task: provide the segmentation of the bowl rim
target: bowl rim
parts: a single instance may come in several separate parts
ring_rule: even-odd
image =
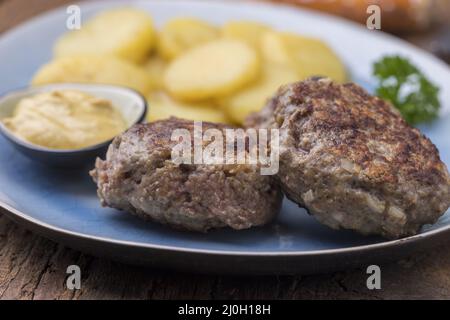
[[[4,101],[13,96],[33,90],[36,90],[36,93],[54,90],[61,88],[74,86],[78,87],[81,92],[84,88],[92,88],[96,87],[101,88],[107,88],[115,90],[120,90],[127,91],[136,97],[140,102],[142,109],[138,117],[129,125],[127,127],[125,131],[129,129],[133,126],[144,121],[148,111],[148,103],[144,96],[136,90],[129,87],[109,84],[101,84],[69,82],[58,83],[35,86],[24,86],[11,90],[0,95],[0,108]],[[68,154],[72,154],[80,152],[87,152],[99,149],[111,143],[117,135],[103,142],[98,143],[94,145],[76,149],[54,149],[34,144],[24,139],[21,139],[7,128],[1,120],[0,123],[0,133],[4,135],[7,139],[20,146],[35,151],[50,153],[61,155]]]

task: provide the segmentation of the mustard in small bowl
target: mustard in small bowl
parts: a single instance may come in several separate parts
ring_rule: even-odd
[[[95,157],[104,155],[113,138],[137,123],[144,121],[147,111],[147,104],[145,99],[138,93],[131,89],[117,86],[93,84],[75,84],[63,83],[29,88],[13,91],[0,98],[0,132],[21,152],[30,158],[50,165],[63,166],[80,166],[94,160]]]

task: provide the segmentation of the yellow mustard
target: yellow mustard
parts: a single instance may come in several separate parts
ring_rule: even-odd
[[[4,123],[9,130],[19,137],[33,144],[53,149],[77,149],[95,145],[108,140],[126,130],[126,123],[123,117],[109,100],[101,99],[76,90],[62,90],[45,93],[41,93],[34,96],[22,99],[18,104],[12,117],[5,119]]]

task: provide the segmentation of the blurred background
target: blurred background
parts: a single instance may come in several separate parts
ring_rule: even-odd
[[[434,24],[445,21],[445,12],[448,12],[450,1],[446,0],[281,0],[273,2],[283,2],[326,12],[344,17],[365,24],[367,17],[367,8],[371,5],[378,5],[381,10],[383,19],[382,24],[384,30],[396,33],[407,33],[427,30]]]
[[[367,11],[368,6],[374,4],[379,6],[381,10],[381,23],[382,31],[389,32],[429,51],[450,63],[450,0],[273,0],[269,2],[307,8],[322,11],[365,24],[368,16]],[[0,0],[0,33],[40,13],[62,5],[73,4],[74,0]],[[267,0],[252,0],[263,2]],[[240,0],[231,0],[237,2]]]
[[[450,63],[450,0],[273,0],[273,2],[281,2],[326,12],[346,18],[360,23],[365,24],[368,16],[367,11],[368,6],[373,5],[378,5],[381,10],[381,23],[382,31],[388,32],[403,38],[435,54]]]

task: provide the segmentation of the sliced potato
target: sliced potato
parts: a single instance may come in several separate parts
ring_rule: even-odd
[[[91,83],[99,83],[126,86],[136,90],[145,95],[152,89],[152,80],[145,70],[128,61],[111,56],[85,55],[73,56],[56,59],[45,65],[37,72],[32,81],[32,85],[40,85],[54,83],[68,82]]]
[[[149,122],[168,118],[172,116],[184,119],[191,120],[225,123],[228,121],[223,111],[210,103],[183,103],[175,100],[165,93],[163,92],[156,92],[149,95],[148,99],[149,103],[149,112],[147,118]]]
[[[338,82],[345,82],[347,78],[346,70],[342,62],[328,45],[317,39],[299,36],[295,34],[285,33],[267,32],[262,38],[261,43],[263,55],[266,59],[273,62],[286,64],[294,68],[303,79],[312,76],[326,76]]]
[[[144,67],[146,70],[148,74],[151,79],[153,89],[162,89],[163,87],[163,78],[165,70],[167,66],[167,62],[162,58],[156,55],[150,57],[144,65]]]
[[[83,25],[81,29],[67,33],[58,40],[55,46],[54,51],[56,57],[62,57],[83,54],[103,54],[114,55],[135,62],[142,62],[148,54],[154,45],[155,41],[154,29],[152,19],[149,15],[142,11],[129,8],[121,8],[107,11],[101,13]]]
[[[274,63],[288,65],[291,63],[290,56],[288,52],[287,47],[284,42],[282,35],[279,33],[274,31],[270,31],[263,34],[260,39],[261,50],[264,60]]]
[[[167,68],[164,79],[164,83],[167,90],[175,97],[182,100],[195,101],[216,97],[224,96],[234,92],[242,88],[246,85],[255,80],[259,72],[259,59],[254,49],[241,41],[229,39],[221,39],[197,47],[192,49],[173,61]]]
[[[219,32],[217,28],[202,20],[191,18],[176,18],[169,21],[162,29],[159,35],[158,46],[158,51],[164,58],[169,60],[174,58],[183,53],[187,50],[198,45],[214,40],[219,37]]]
[[[261,36],[271,29],[267,26],[258,22],[248,21],[230,21],[223,26],[222,31],[223,35],[228,38],[232,38],[244,41],[255,48],[259,48]]]
[[[263,68],[263,73],[261,79],[254,84],[225,99],[221,100],[220,104],[223,108],[228,117],[238,124],[242,124],[247,116],[251,113],[261,110],[269,98],[274,95],[278,88],[282,85],[297,81],[299,78],[298,74],[293,70],[286,66],[278,64],[272,64],[268,63]]]

